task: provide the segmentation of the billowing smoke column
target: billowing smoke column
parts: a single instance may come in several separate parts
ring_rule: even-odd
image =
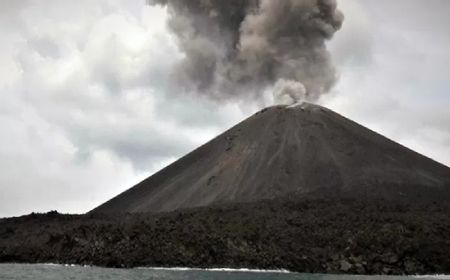
[[[169,14],[168,24],[173,33],[177,36],[179,47],[185,56],[175,71],[175,79],[178,85],[189,91],[205,94],[217,99],[240,98],[246,97],[254,99],[260,97],[265,89],[274,89],[274,101],[282,100],[281,96],[290,96],[291,103],[303,100],[315,101],[322,94],[330,90],[336,81],[336,73],[325,43],[342,26],[343,16],[337,9],[336,0],[148,0],[149,4],[154,5],[158,4],[167,6]]]

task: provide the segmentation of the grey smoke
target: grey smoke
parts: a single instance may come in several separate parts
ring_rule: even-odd
[[[284,104],[289,105],[306,99],[306,88],[301,82],[290,80],[279,79],[276,83],[273,90],[273,96],[275,104]]]
[[[274,89],[275,94],[286,93],[297,102],[299,97],[312,101],[317,100],[320,95],[329,91],[336,82],[337,76],[329,53],[326,48],[326,43],[342,25],[343,15],[337,8],[336,0],[148,0],[149,5],[166,5],[169,13],[168,26],[177,37],[179,47],[185,57],[174,72],[174,83],[184,90],[207,95],[218,100],[233,98],[259,98],[266,89]],[[289,89],[280,89],[280,85],[288,85]],[[295,88],[305,92],[292,92]]]

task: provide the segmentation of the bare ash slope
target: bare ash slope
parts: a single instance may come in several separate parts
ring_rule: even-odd
[[[246,202],[285,197],[334,197],[370,199],[377,198],[398,200],[421,199],[450,199],[450,168],[436,162],[402,146],[326,108],[312,104],[304,103],[296,107],[277,106],[264,109],[130,189],[96,208],[92,213],[139,212],[156,212],[233,202]]]

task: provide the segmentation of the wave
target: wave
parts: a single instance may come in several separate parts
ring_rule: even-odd
[[[174,271],[201,271],[222,272],[241,272],[262,273],[294,273],[290,271],[283,269],[266,270],[262,269],[239,268],[201,268],[179,267],[137,267],[137,269],[157,270]]]
[[[69,264],[52,263],[39,263],[33,264],[35,263],[31,263],[27,265],[39,265],[50,266],[67,267],[94,267],[90,265]]]
[[[417,278],[424,278],[428,279],[430,278],[435,279],[439,279],[443,280],[450,279],[450,275],[417,275],[412,277]]]
[[[242,272],[263,273],[294,273],[290,271],[285,269],[279,269],[267,270],[261,269],[239,268],[205,268],[175,267],[136,267],[130,269],[158,270],[171,271],[200,271],[223,272]],[[36,265],[52,266],[75,267],[95,267],[88,265],[67,264],[49,263],[40,263]]]

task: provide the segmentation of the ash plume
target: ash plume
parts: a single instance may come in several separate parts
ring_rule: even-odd
[[[274,103],[277,104],[285,104],[289,105],[306,99],[306,90],[305,86],[301,83],[296,81],[280,79],[276,83],[274,87],[273,93]]]
[[[258,99],[262,97],[264,91],[268,89],[274,90],[274,101],[280,96],[289,95],[295,103],[304,99],[315,102],[321,94],[328,92],[336,82],[337,76],[329,53],[326,48],[326,43],[342,25],[343,15],[337,8],[336,0],[148,0],[149,5],[165,5],[169,13],[168,26],[178,39],[178,46],[185,56],[174,71],[174,82],[186,91],[204,94],[218,100],[238,98]]]

